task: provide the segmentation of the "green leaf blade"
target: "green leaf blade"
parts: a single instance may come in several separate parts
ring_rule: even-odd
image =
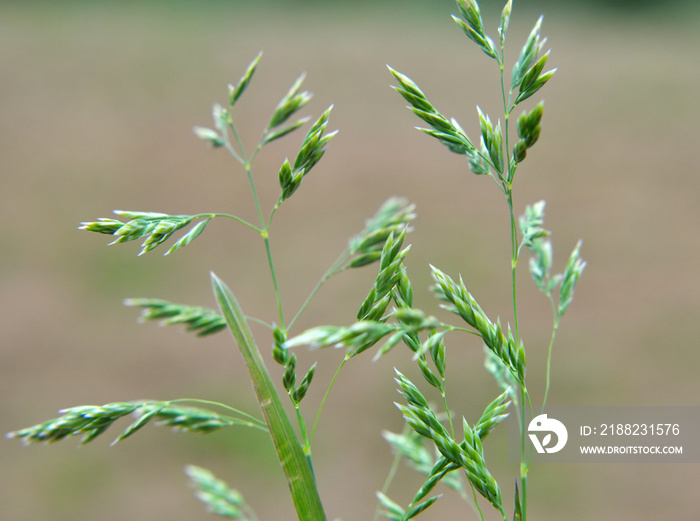
[[[320,499],[311,467],[274,386],[254,340],[246,319],[232,292],[216,275],[211,273],[212,283],[215,295],[223,315],[243,357],[250,374],[258,401],[271,435],[279,461],[286,476],[298,517],[300,521],[325,521],[326,517]]]

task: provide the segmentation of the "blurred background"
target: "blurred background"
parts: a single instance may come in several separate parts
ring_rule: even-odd
[[[227,83],[235,83],[260,49],[264,59],[234,114],[246,145],[252,148],[279,99],[303,70],[307,73],[305,87],[316,94],[305,113],[319,114],[333,102],[330,128],[340,130],[323,160],[277,214],[271,239],[287,314],[291,316],[352,235],[388,196],[401,194],[418,205],[408,262],[418,307],[440,314],[429,290],[428,262],[463,278],[488,315],[510,322],[508,209],[491,181],[471,175],[464,159],[413,129],[418,123],[391,88],[386,63],[415,79],[440,111],[457,118],[470,136],[478,136],[477,103],[495,119],[500,107],[496,67],[452,23],[453,1],[351,2],[289,1],[1,2],[0,31],[0,234],[0,431],[7,432],[51,418],[68,406],[140,399],[204,398],[255,411],[255,401],[237,350],[226,333],[199,340],[177,329],[137,323],[137,311],[120,304],[126,297],[153,297],[214,308],[208,273],[214,271],[233,288],[247,313],[272,322],[275,308],[261,241],[250,231],[227,221],[213,221],[195,244],[164,259],[158,251],[139,257],[136,243],[107,247],[108,238],[76,231],[78,222],[111,216],[112,209],[189,213],[220,211],[256,218],[244,172],[224,151],[209,149],[192,135],[192,125],[209,126],[212,102],[227,102]],[[698,199],[700,187],[697,164],[700,13],[695,3],[609,0],[582,2],[516,0],[508,38],[510,66],[540,12],[557,74],[541,93],[546,100],[542,136],[517,173],[515,212],[540,199],[548,200],[546,225],[553,233],[555,268],[560,271],[579,237],[588,265],[560,329],[553,362],[551,405],[700,405]],[[209,518],[187,488],[183,467],[189,463],[208,467],[243,493],[262,519],[293,519],[294,513],[270,443],[242,428],[201,437],[148,427],[124,443],[108,448],[117,430],[77,450],[78,440],[26,448],[14,439],[0,442],[0,517],[7,520],[176,520]],[[315,468],[329,519],[369,519],[393,458],[380,431],[401,431],[392,366],[413,375],[405,350],[397,349],[378,363],[362,356],[348,364],[326,406],[315,439]],[[531,470],[529,512],[533,521],[691,519],[697,515],[699,464],[543,464]],[[450,393],[459,413],[474,421],[498,390],[483,366],[481,347],[455,336],[448,348]],[[375,266],[338,275],[323,288],[294,333],[316,324],[350,324],[377,273]],[[533,399],[542,399],[550,311],[522,270],[518,293]],[[277,171],[284,157],[296,155],[303,131],[266,147],[254,165],[262,200],[269,208],[278,196]],[[343,352],[299,350],[301,368],[320,362],[304,411],[312,417]],[[512,498],[516,467],[508,463],[506,434],[496,431],[486,444],[487,459],[507,498]],[[424,519],[475,518],[463,503],[448,493]],[[404,467],[389,496],[405,505],[422,480]],[[481,2],[488,34],[495,35],[502,2]],[[255,329],[262,351],[269,354],[270,333]]]

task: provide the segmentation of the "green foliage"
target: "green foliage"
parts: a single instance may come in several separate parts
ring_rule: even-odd
[[[562,273],[552,275],[553,249],[544,225],[544,200],[528,206],[516,223],[513,194],[515,173],[540,136],[544,102],[522,112],[514,130],[509,123],[515,108],[540,90],[554,74],[555,69],[544,71],[551,52],[542,53],[546,39],[541,36],[542,17],[536,22],[513,67],[508,88],[505,79],[505,45],[513,4],[508,0],[500,14],[497,43],[488,36],[477,0],[457,0],[459,15],[452,16],[459,29],[496,64],[501,79],[503,112],[494,120],[477,106],[480,135],[477,147],[455,119],[443,116],[409,76],[388,67],[398,85],[393,87],[426,126],[419,129],[466,159],[465,169],[494,180],[505,200],[510,222],[512,301],[513,325],[489,318],[460,276],[458,281],[432,265],[433,292],[442,307],[457,317],[457,324],[446,323],[417,307],[406,261],[411,246],[405,244],[416,207],[403,198],[390,197],[354,236],[289,321],[278,287],[276,264],[269,241],[275,213],[295,194],[310,171],[321,161],[337,131],[327,131],[332,105],[317,118],[299,115],[313,97],[302,88],[304,76],[300,76],[276,105],[253,151],[244,149],[235,113],[262,59],[258,53],[236,84],[228,85],[227,105],[213,104],[213,128],[195,127],[194,134],[215,149],[225,149],[241,166],[251,188],[258,219],[252,223],[234,214],[208,212],[192,215],[116,211],[125,221],[104,218],[82,223],[80,229],[114,236],[113,244],[145,238],[139,256],[170,240],[177,231],[190,227],[165,254],[189,245],[215,217],[229,219],[256,233],[263,243],[278,312],[273,323],[245,315],[232,290],[215,274],[210,277],[218,310],[149,298],[127,299],[124,304],[142,308],[141,320],[161,320],[164,325],[181,324],[200,337],[228,328],[247,368],[263,420],[215,401],[193,400],[122,402],[65,409],[58,418],[9,434],[27,443],[56,441],[72,436],[83,436],[82,443],[90,442],[126,415],[137,415],[115,441],[131,436],[152,420],[161,425],[193,433],[206,433],[233,426],[253,427],[272,441],[298,516],[301,521],[326,521],[312,463],[312,441],[325,401],[346,363],[377,345],[376,359],[402,343],[408,350],[405,363],[417,364],[426,392],[396,369],[396,380],[403,403],[396,404],[407,424],[403,434],[383,433],[397,459],[378,500],[377,514],[396,521],[410,520],[424,512],[442,496],[430,494],[441,484],[458,493],[483,521],[480,501],[492,505],[504,521],[508,519],[498,483],[487,466],[484,443],[489,434],[517,407],[522,450],[515,490],[513,521],[527,519],[527,483],[530,461],[525,447],[526,417],[533,412],[516,296],[517,270],[523,248],[530,252],[529,270],[535,284],[551,302],[554,322],[548,354],[543,409],[549,392],[552,347],[561,318],[570,305],[585,263],[580,256],[581,242],[576,245]],[[474,422],[462,417],[461,432],[453,419],[461,402],[448,396],[448,343],[459,334],[485,348],[485,367],[501,390]],[[294,325],[320,287],[337,273],[378,263],[376,276],[351,326],[320,325],[292,335]],[[258,196],[252,164],[265,145],[290,135],[312,121],[299,147],[282,162],[277,174],[281,194],[267,209]],[[257,520],[239,493],[205,469],[189,465],[186,469],[198,497],[214,515],[248,521]],[[316,363],[301,373],[295,347],[344,347],[345,356],[334,374],[311,424],[303,400],[315,381]],[[426,479],[405,507],[389,498],[388,489],[402,459]],[[249,325],[252,320],[268,328],[272,343],[272,357],[281,372],[281,389],[274,382]],[[225,408],[229,414],[220,414],[198,404]],[[295,416],[290,417],[281,398],[289,399]],[[470,499],[464,479],[473,493]],[[523,237],[518,241],[517,223]]]

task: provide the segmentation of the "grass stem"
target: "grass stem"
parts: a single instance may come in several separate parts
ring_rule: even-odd
[[[336,370],[326,391],[323,397],[315,418],[308,440],[309,446],[313,439],[322,410],[329,395],[334,385],[339,374],[349,359],[347,354]]]

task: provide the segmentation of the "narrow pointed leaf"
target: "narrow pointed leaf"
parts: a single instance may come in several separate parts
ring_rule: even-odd
[[[522,521],[522,507],[520,499],[520,495],[517,480],[516,478],[515,487],[515,497],[514,501],[515,503],[514,510],[513,521]]]
[[[312,470],[263,361],[241,308],[230,290],[217,276],[212,273],[212,284],[217,301],[248,368],[258,401],[269,429],[279,461],[286,476],[299,521],[325,521],[326,518],[316,486]]]

